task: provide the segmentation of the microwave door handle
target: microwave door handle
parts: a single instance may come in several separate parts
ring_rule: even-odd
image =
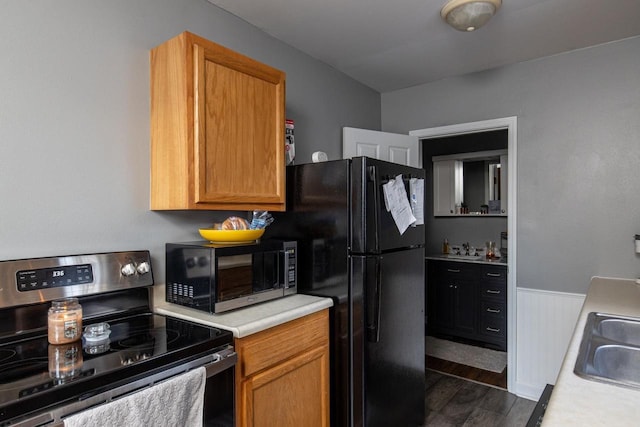
[[[374,222],[375,225],[374,230],[374,250],[379,250],[379,232],[380,228],[379,215],[379,210],[381,209],[380,200],[379,188],[378,187],[377,170],[376,166],[368,166],[369,180],[373,182],[373,198],[374,204],[373,208]]]
[[[380,323],[381,301],[381,292],[382,272],[381,263],[379,258],[375,258],[375,282],[372,290],[371,288],[370,275],[367,279],[368,285],[368,294],[367,298],[368,302],[367,313],[367,338],[369,342],[377,343],[380,339]]]
[[[282,258],[282,262],[278,262],[278,268],[283,268],[283,270],[279,275],[278,281],[282,282],[277,285],[284,289],[288,288],[287,277],[287,273],[289,269],[289,258],[287,255],[286,249],[282,249],[284,250],[279,251]]]

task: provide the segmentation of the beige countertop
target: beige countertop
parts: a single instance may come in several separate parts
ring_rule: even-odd
[[[573,373],[588,313],[595,312],[627,316],[640,317],[640,287],[634,279],[617,279],[594,277],[591,281],[589,290],[567,351],[547,409],[543,419],[542,427],[563,426],[640,426],[640,390],[584,379]]]
[[[333,301],[329,298],[325,298],[299,294],[292,295],[240,309],[230,311],[219,314],[213,314],[166,302],[164,298],[164,285],[155,285],[154,290],[154,312],[214,327],[231,331],[236,338],[241,338],[333,306]]]

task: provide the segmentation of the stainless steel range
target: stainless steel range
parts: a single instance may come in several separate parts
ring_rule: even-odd
[[[153,277],[148,250],[83,255],[0,261],[0,379],[0,426],[17,425],[24,426],[61,425],[67,416],[132,393],[174,376],[202,366],[208,369],[203,419],[205,425],[233,425],[233,368],[237,358],[232,346],[232,333],[153,313],[150,305]],[[108,324],[110,335],[97,339],[86,334],[80,341],[58,345],[49,344],[47,337],[47,313],[52,301],[70,297],[77,298],[82,308],[83,326]]]

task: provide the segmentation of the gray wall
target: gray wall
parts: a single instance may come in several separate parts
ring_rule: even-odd
[[[640,258],[633,250],[634,235],[640,231],[640,36],[617,42],[478,73],[448,79],[382,95],[382,131],[403,133],[417,129],[511,116],[518,116],[517,162],[518,174],[517,287],[585,293],[591,276],[636,277],[640,276]]]
[[[294,119],[298,162],[309,162],[313,151],[324,149],[332,160],[341,157],[341,128],[347,126],[380,129],[380,94],[275,39],[203,0],[75,0],[3,0],[0,16],[0,240],[0,259],[6,259],[133,249],[151,249],[157,282],[164,282],[164,242],[200,239],[197,230],[228,214],[220,212],[149,212],[149,50],[185,29],[287,72],[287,117]]]

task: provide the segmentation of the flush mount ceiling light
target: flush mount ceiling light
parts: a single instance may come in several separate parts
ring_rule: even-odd
[[[445,4],[441,10],[441,16],[446,22],[457,30],[470,32],[484,25],[496,12],[502,4],[502,0],[451,0]]]

